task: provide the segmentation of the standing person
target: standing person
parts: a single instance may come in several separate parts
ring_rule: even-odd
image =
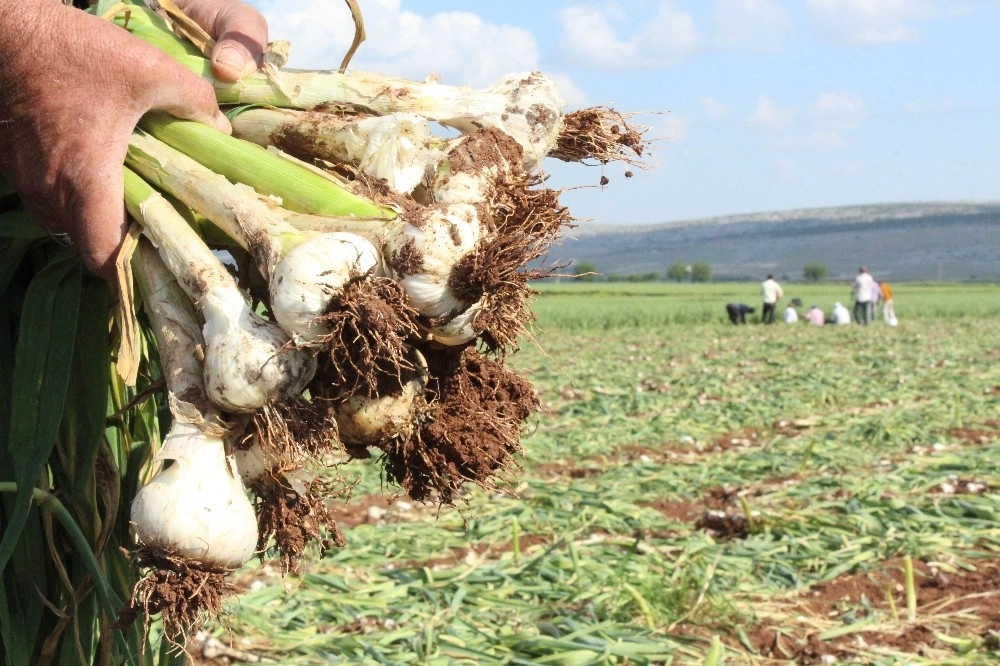
[[[867,325],[869,322],[869,305],[871,301],[874,281],[866,266],[861,266],[858,274],[853,282],[854,300],[853,316],[858,324]]]
[[[772,274],[768,274],[766,278],[761,284],[761,295],[763,303],[761,318],[762,323],[769,324],[774,322],[776,304],[783,295],[782,287],[774,279]]]
[[[879,307],[883,297],[883,293],[880,283],[873,278],[872,282],[871,299],[869,303],[869,322],[875,322],[878,316]]]
[[[894,303],[893,301],[894,295],[892,287],[887,282],[882,282],[881,285],[883,304],[883,311],[884,321],[891,326],[896,326],[898,322],[894,310]]]
[[[145,43],[109,21],[54,0],[0,1],[0,171],[19,194],[22,204],[42,228],[66,244],[72,243],[91,272],[109,279],[114,276],[114,258],[125,234],[123,163],[131,133],[142,115],[155,108],[181,118],[199,121],[228,133],[232,126],[219,109],[211,82],[189,71],[158,48]],[[176,4],[217,39],[211,56],[213,74],[221,81],[234,82],[258,69],[268,38],[266,22],[258,10],[237,0],[176,0]]]
[[[810,325],[823,326],[825,323],[825,315],[822,309],[816,305],[812,305],[805,315],[805,319]]]

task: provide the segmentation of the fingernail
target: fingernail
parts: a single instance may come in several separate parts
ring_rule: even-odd
[[[223,46],[215,55],[215,62],[220,65],[230,68],[237,73],[241,73],[247,64],[247,58],[238,48],[231,46]]]

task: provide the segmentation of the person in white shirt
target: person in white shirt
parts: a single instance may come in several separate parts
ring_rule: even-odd
[[[831,323],[839,325],[846,325],[851,323],[851,315],[847,308],[839,302],[836,302],[834,306],[831,318]]]
[[[854,310],[853,315],[857,323],[864,325],[869,324],[869,305],[872,299],[873,283],[875,282],[865,266],[861,266],[858,274],[853,282],[854,296]]]
[[[797,311],[792,305],[788,305],[785,310],[784,315],[784,321],[788,324],[797,323],[799,318]]]
[[[768,274],[766,278],[761,284],[761,294],[763,305],[761,315],[761,323],[770,324],[774,322],[775,312],[775,306],[778,300],[784,295],[781,286],[774,280],[773,275]]]

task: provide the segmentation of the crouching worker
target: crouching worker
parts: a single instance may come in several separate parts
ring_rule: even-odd
[[[726,310],[730,321],[734,324],[746,324],[746,315],[755,313],[755,308],[754,308],[742,303],[730,303],[726,305]]]

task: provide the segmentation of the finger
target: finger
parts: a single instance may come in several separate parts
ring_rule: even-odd
[[[190,72],[169,57],[164,56],[161,62],[153,64],[155,74],[152,80],[155,84],[146,91],[148,107],[165,111],[176,117],[201,122],[228,134],[231,134],[231,123],[219,109],[212,83]]]
[[[268,40],[268,32],[266,22],[260,12],[250,6],[237,3],[230,3],[219,13],[214,25],[216,42],[212,55],[213,72],[220,80],[234,82],[258,70],[261,64],[262,56]]]
[[[266,21],[259,11],[247,4],[234,0],[178,0],[178,5],[217,40],[211,57],[214,75],[222,81],[233,82],[256,71],[260,66],[263,53],[268,41],[268,31]]]

